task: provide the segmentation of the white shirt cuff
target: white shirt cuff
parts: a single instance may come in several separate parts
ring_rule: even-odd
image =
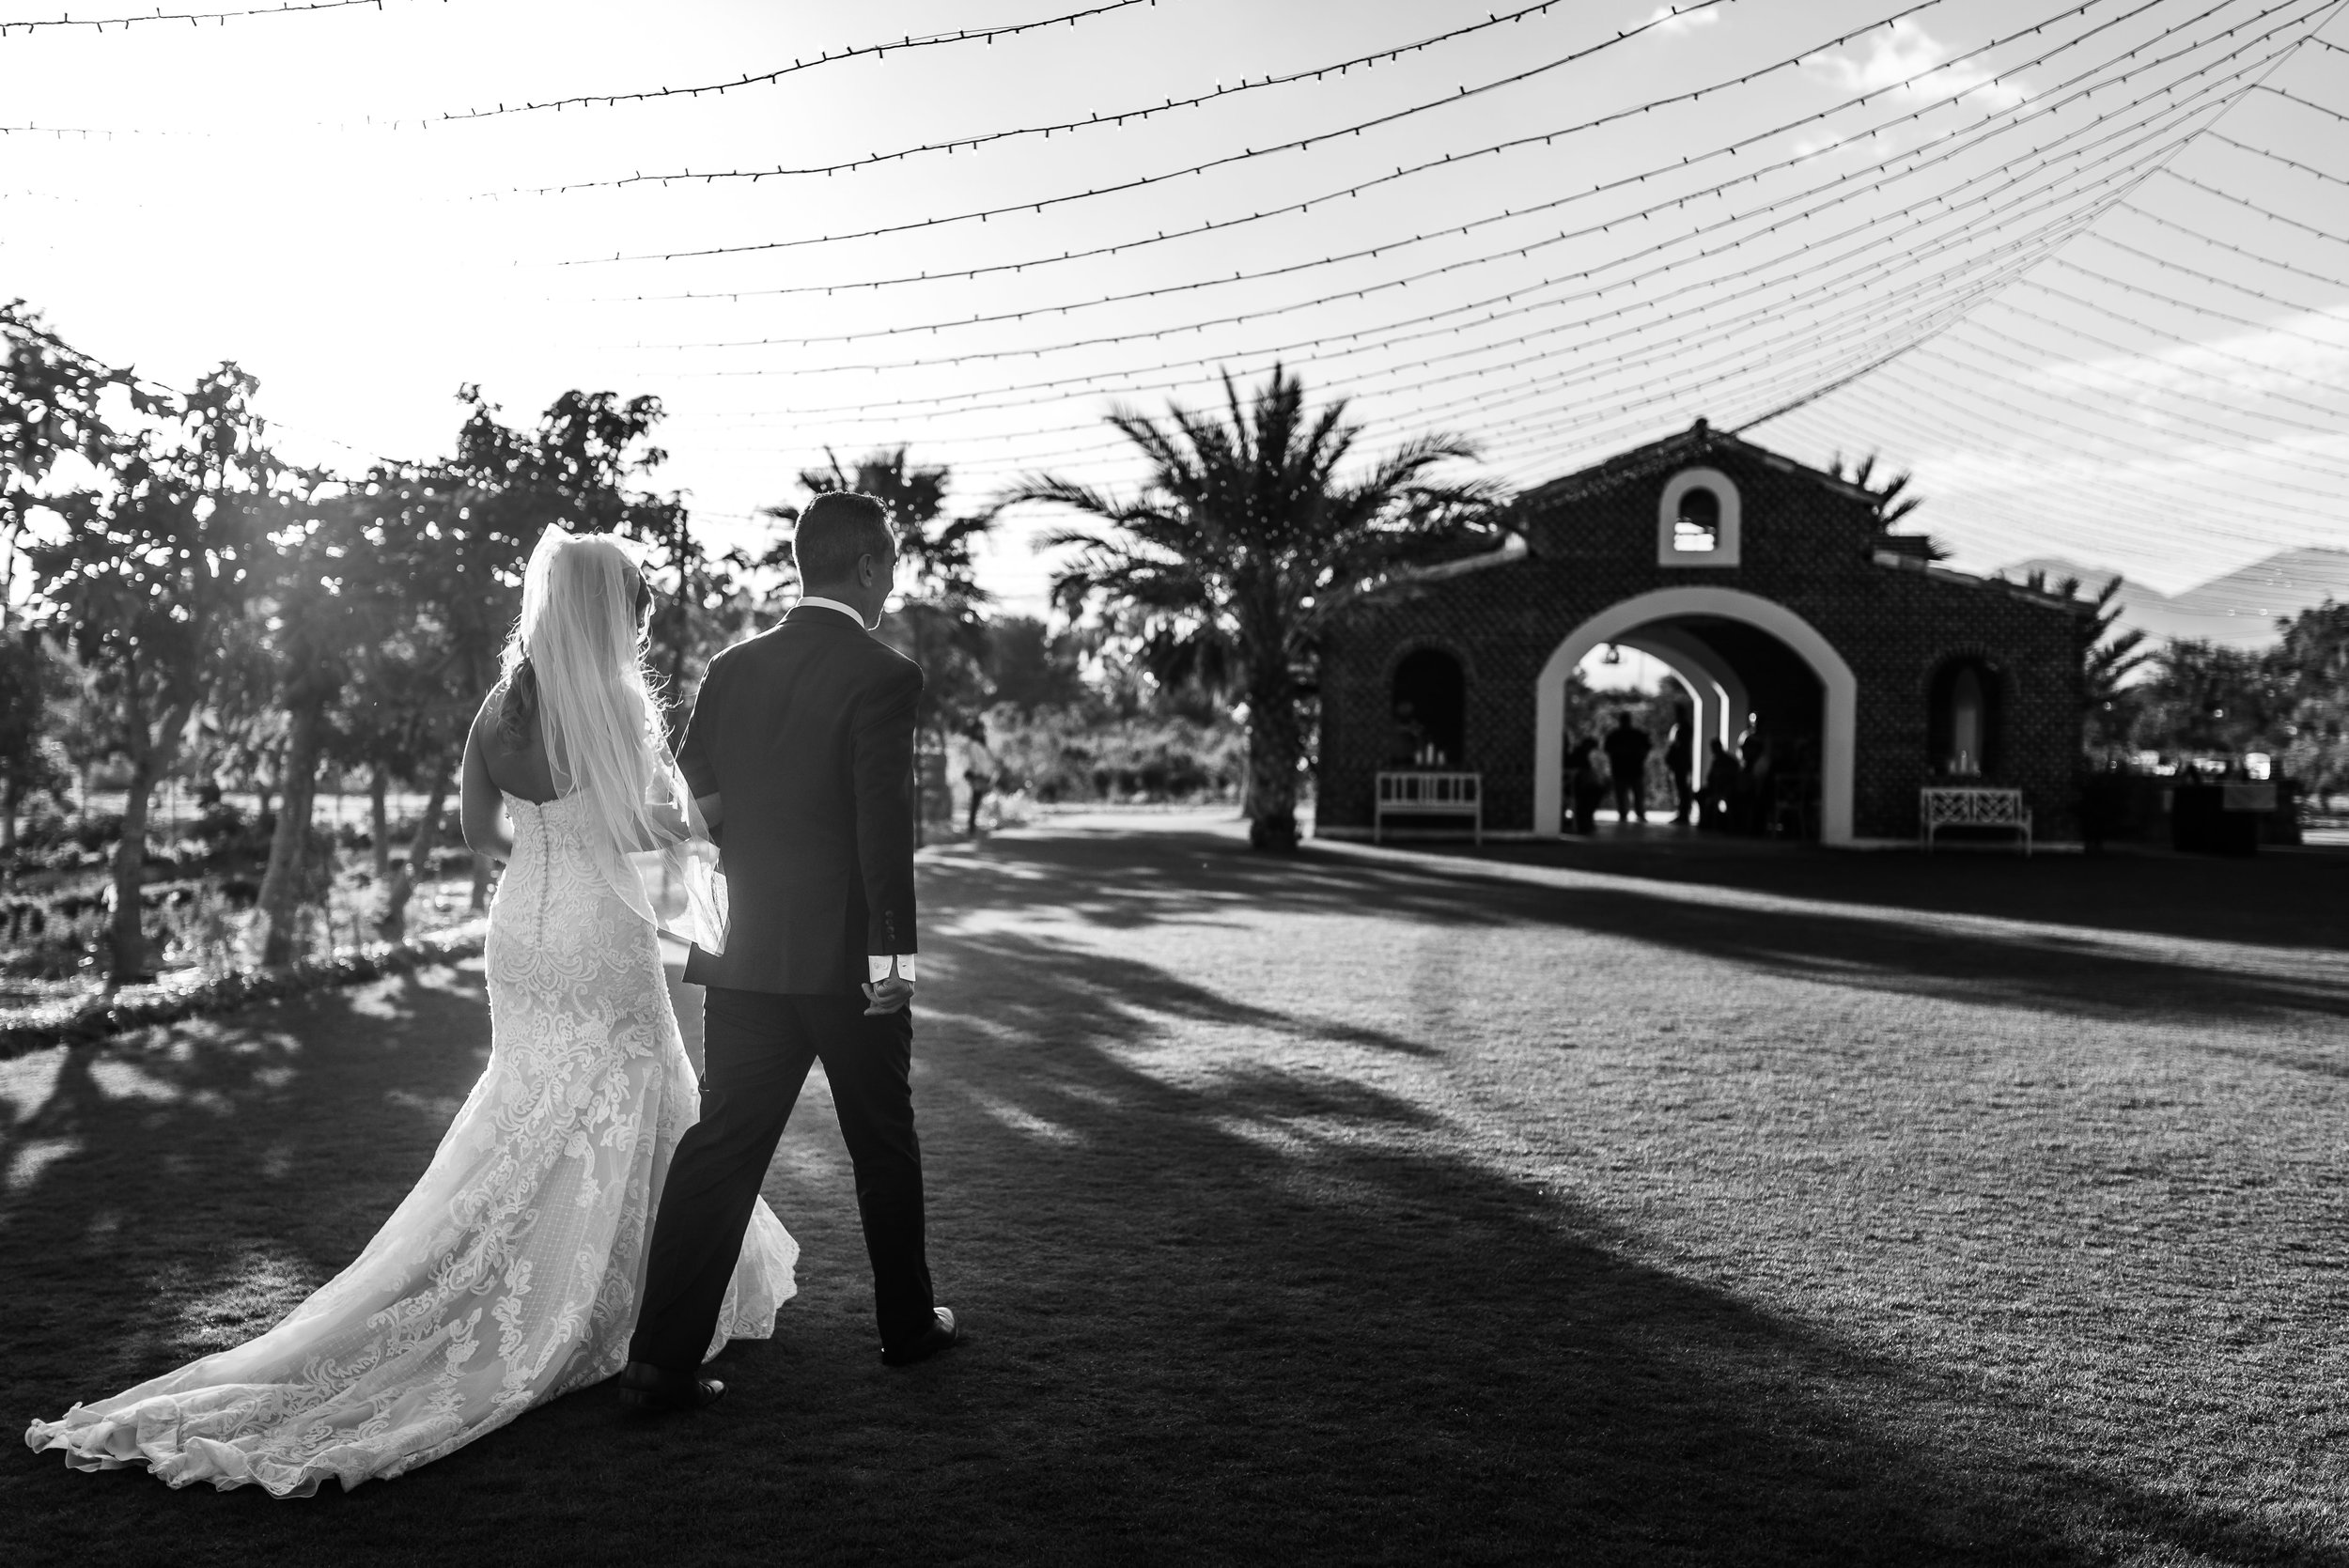
[[[878,984],[889,978],[893,962],[896,966],[898,977],[910,984],[916,983],[916,955],[868,955],[868,976],[871,983]]]

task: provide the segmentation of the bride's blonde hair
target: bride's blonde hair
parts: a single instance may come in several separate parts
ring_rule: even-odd
[[[646,614],[651,597],[639,563],[622,542],[608,535],[575,536],[551,525],[534,551],[525,573],[521,611],[503,654],[506,690],[499,718],[500,739],[520,748],[535,718],[558,795],[585,794],[614,846],[642,846],[648,835],[647,806],[672,803],[665,734],[646,660]]]

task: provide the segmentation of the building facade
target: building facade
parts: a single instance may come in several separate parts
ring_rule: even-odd
[[[1922,536],[1888,533],[1870,491],[1699,423],[1688,430],[1540,487],[1522,497],[1516,533],[1499,551],[1426,570],[1365,598],[1334,621],[1323,646],[1316,831],[1337,837],[1369,832],[1380,771],[1444,768],[1479,774],[1487,831],[1558,834],[1565,809],[1566,683],[1585,655],[1606,644],[1633,647],[1662,661],[1685,685],[1698,737],[1770,757],[1783,808],[1766,829],[1845,846],[1914,840],[1922,785],[1958,784],[2019,789],[2042,839],[2075,839],[2084,652],[2094,625],[2086,600],[1935,566]]]

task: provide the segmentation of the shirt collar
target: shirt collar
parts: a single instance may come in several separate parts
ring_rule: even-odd
[[[816,607],[831,610],[847,616],[857,624],[860,629],[871,630],[856,609],[847,603],[827,598],[816,596],[803,596],[794,608]]]

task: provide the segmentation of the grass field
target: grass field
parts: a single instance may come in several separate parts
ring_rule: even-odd
[[[767,1194],[803,1243],[802,1287],[770,1343],[727,1351],[728,1400],[700,1419],[629,1426],[604,1389],[571,1397],[405,1479],[302,1501],[169,1490],[139,1472],[71,1475],[51,1455],[0,1459],[0,1562],[1927,1562],[2349,1563],[2349,858],[1913,857],[1583,846],[1482,859],[1321,847],[1286,863],[1252,857],[1226,823],[1160,815],[1074,818],[925,855],[925,980],[916,1046],[936,1276],[972,1342],[910,1373],[878,1365],[848,1172],[818,1077],[773,1169]],[[86,1051],[0,1063],[6,1190],[0,1197],[0,1411],[20,1424],[259,1330],[354,1252],[422,1167],[487,1049],[477,972],[445,969]]]

